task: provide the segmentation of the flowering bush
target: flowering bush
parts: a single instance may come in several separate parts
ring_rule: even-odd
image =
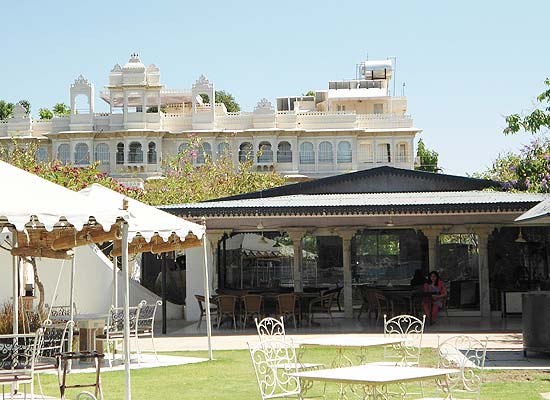
[[[476,175],[483,178],[496,180],[502,182],[504,190],[511,191],[522,191],[546,193],[550,192],[550,139],[545,137],[542,137],[533,139],[530,144],[524,146],[517,154],[513,153],[509,153],[499,156],[490,169],[483,173]]]
[[[190,134],[188,147],[176,155],[167,159],[163,163],[164,178],[146,181],[142,201],[152,205],[171,204],[178,204],[202,201],[270,188],[284,184],[284,178],[274,172],[257,172],[253,170],[254,163],[251,158],[239,162],[236,167],[229,151],[222,154],[216,160],[212,159],[210,154],[205,151],[199,138]]]

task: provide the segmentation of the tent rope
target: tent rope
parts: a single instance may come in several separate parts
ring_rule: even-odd
[[[51,303],[50,301],[50,306],[48,310],[47,320],[49,320],[51,315],[53,304],[57,297],[57,293],[64,266],[66,260],[64,259],[63,258],[61,267],[58,276],[55,288],[53,293]]]

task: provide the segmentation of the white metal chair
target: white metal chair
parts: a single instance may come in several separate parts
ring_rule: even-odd
[[[51,306],[45,303],[46,314],[46,318],[50,320],[53,325],[60,324],[58,325],[63,325],[68,321],[65,318],[61,319],[57,319],[58,316],[66,317],[70,316],[71,312],[71,308],[69,305],[55,306]],[[77,309],[75,303],[73,303],[73,315],[77,315]]]
[[[441,400],[449,398],[449,394],[455,399],[480,399],[481,386],[486,354],[487,340],[481,341],[473,337],[465,335],[460,335],[441,340],[438,336],[438,367],[443,368],[451,368],[460,369],[460,374],[452,375],[448,375],[446,385],[441,387],[444,391],[444,397],[436,398],[424,398],[420,400]]]
[[[34,366],[33,371],[36,375],[40,391],[44,398],[43,390],[40,379],[40,373],[54,370],[60,373],[60,369],[58,355],[62,352],[68,351],[68,333],[70,328],[75,325],[73,321],[66,321],[64,325],[54,325],[51,320],[45,320],[40,329],[40,335],[37,341],[37,348],[34,360]]]
[[[162,301],[159,300],[152,304],[147,304],[146,300],[142,300],[138,305],[136,337],[137,349],[138,357],[141,357],[141,350],[139,346],[139,338],[145,338],[150,337],[152,345],[153,351],[158,363],[158,357],[155,346],[154,339],[154,324],[157,307],[162,305]]]
[[[107,324],[104,329],[104,333],[96,336],[96,340],[104,341],[106,345],[105,350],[110,368],[112,365],[116,352],[116,345],[124,340],[124,308],[111,306],[108,316]],[[137,340],[137,336],[136,332],[138,312],[140,305],[136,307],[129,307],[130,321],[130,338]]]
[[[274,340],[265,340],[254,346],[248,345],[258,384],[262,400],[284,398],[295,398],[302,399],[300,381],[301,380],[288,374],[298,372],[297,366],[295,349],[284,341],[272,339]]]
[[[17,393],[17,385],[22,384],[25,390],[25,399],[26,395],[27,384],[30,386],[30,398],[34,400],[34,372],[35,360],[42,334],[42,330],[40,327],[35,334],[24,334],[16,335],[10,334],[4,335],[0,335],[0,384],[2,387],[2,398],[5,398],[5,386],[10,386],[10,397]]]
[[[264,339],[272,339],[277,337],[284,341],[286,333],[285,335],[284,317],[282,316],[278,319],[276,319],[271,317],[267,317],[258,322],[257,318],[254,319],[259,337],[261,341]]]
[[[420,355],[426,317],[424,316],[420,319],[414,316],[403,314],[405,315],[399,315],[389,319],[384,314],[384,337],[398,337],[404,340],[402,343],[385,348],[384,358],[388,361],[375,364],[382,365],[380,364],[403,366],[415,366],[419,364]]]

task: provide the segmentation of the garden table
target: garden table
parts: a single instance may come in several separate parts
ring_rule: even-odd
[[[388,392],[388,385],[396,384],[399,388],[401,399],[407,395],[405,384],[411,382],[417,382],[429,380],[435,380],[436,384],[442,389],[447,399],[451,397],[448,382],[448,375],[461,373],[459,369],[428,368],[418,367],[360,365],[348,367],[290,373],[289,375],[300,378],[306,391],[315,381],[322,382],[333,382],[340,385],[340,399],[350,398],[349,394],[361,399],[385,400],[396,394]]]
[[[103,352],[102,343],[96,344],[96,334],[99,329],[102,334],[108,317],[107,314],[97,313],[84,313],[80,314],[75,314],[72,319],[79,328],[79,349],[81,352],[92,351],[96,350],[101,353]],[[56,317],[56,319],[63,320],[69,320],[71,316],[65,315]]]
[[[299,353],[300,359],[306,347],[327,347],[334,348],[336,352],[336,356],[332,362],[330,367],[339,367],[350,366],[354,364],[351,358],[345,354],[345,350],[359,350],[358,358],[360,364],[364,364],[366,359],[366,352],[368,348],[388,346],[393,346],[399,351],[401,344],[410,340],[409,338],[377,336],[359,337],[350,337],[328,336],[327,337],[313,338],[297,341],[296,342],[300,347],[301,351]],[[405,356],[403,353],[403,360]]]

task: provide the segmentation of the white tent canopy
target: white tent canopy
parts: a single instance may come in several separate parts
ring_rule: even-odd
[[[159,235],[166,242],[172,234],[177,235],[181,240],[185,240],[186,236],[191,233],[199,239],[201,239],[205,232],[205,227],[191,222],[133,199],[128,199],[128,206],[127,210],[130,215],[126,219],[128,222],[128,242],[132,242],[137,235],[142,236],[148,243],[154,235]],[[115,207],[122,204],[125,196],[98,184],[94,184],[78,192],[96,204],[103,204]]]
[[[0,207],[0,227],[12,225],[19,231],[26,230],[26,226],[30,221],[34,225],[42,225],[49,231],[53,230],[54,226],[66,221],[78,231],[82,230],[83,226],[89,222],[91,217],[107,231],[116,223],[118,218],[127,215],[122,209],[122,201],[115,207],[104,207],[90,199],[85,198],[77,193],[6,163],[0,160],[0,175],[2,179],[2,191],[4,195]]]

